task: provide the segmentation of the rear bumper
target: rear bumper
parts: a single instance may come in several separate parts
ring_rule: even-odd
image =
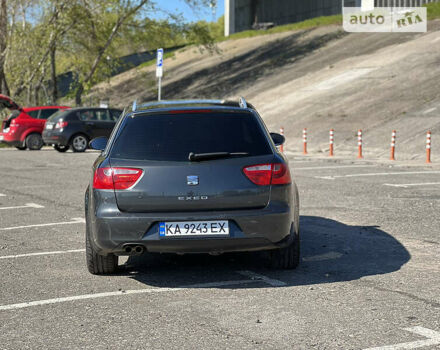
[[[69,139],[64,135],[62,133],[48,132],[45,130],[42,135],[43,141],[46,144],[50,145],[54,145],[67,146],[69,142]]]
[[[113,194],[108,194],[107,199],[99,198],[100,203],[107,202],[104,206],[94,207],[94,195],[90,196],[90,203],[86,202],[86,219],[89,236],[94,247],[100,254],[114,253],[118,255],[125,255],[124,245],[129,244],[135,244],[142,245],[148,252],[171,253],[217,253],[244,251],[253,251],[279,248],[288,244],[292,238],[290,234],[294,219],[294,211],[290,203],[271,201],[269,205],[263,209],[249,210],[238,210],[214,212],[160,213],[128,213],[120,212],[116,205],[111,205]],[[171,238],[159,236],[159,222],[176,221],[211,221],[214,220],[229,220],[230,232],[229,237],[211,237]],[[101,190],[98,196],[104,195]]]
[[[20,136],[22,134],[14,133],[16,132],[12,133],[11,132],[7,133],[0,133],[0,142],[5,143],[12,146],[21,146],[23,145],[23,141],[21,141]]]
[[[14,147],[20,147],[24,145],[24,142],[19,140],[15,140],[5,139],[4,135],[2,134],[0,134],[0,143],[4,143]]]

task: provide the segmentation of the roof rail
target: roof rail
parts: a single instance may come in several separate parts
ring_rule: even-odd
[[[214,105],[222,105],[226,102],[223,100],[163,100],[159,101],[148,102],[140,105],[136,109],[143,109],[164,108],[178,106],[184,106],[199,105],[203,106]]]
[[[182,107],[182,108],[195,106],[198,107],[221,106],[224,107],[238,107],[244,109],[255,109],[252,105],[247,103],[243,97],[240,97],[239,101],[223,100],[202,100],[204,99],[196,100],[170,100],[154,101],[141,104],[137,104],[137,100],[133,101],[132,106],[126,109],[131,109],[132,112],[139,112],[154,109]]]
[[[244,97],[240,97],[239,102],[239,106],[242,108],[248,108],[246,100],[245,101]]]

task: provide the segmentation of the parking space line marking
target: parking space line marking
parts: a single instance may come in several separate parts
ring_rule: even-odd
[[[174,292],[192,288],[207,288],[220,287],[224,286],[242,284],[259,282],[259,280],[238,280],[204,283],[189,285],[181,287],[171,288],[166,287],[162,288],[151,288],[131,290],[108,292],[73,296],[41,300],[21,303],[4,305],[0,305],[0,311],[5,311],[10,310],[21,309],[30,307],[46,305],[74,301],[100,298],[116,296],[140,294],[170,292]]]
[[[325,176],[315,176],[315,178],[331,180],[338,178],[360,177],[379,176],[386,176],[403,175],[407,175],[428,174],[439,174],[440,172],[440,171],[419,171],[415,172],[400,172],[378,173],[374,173],[352,174],[343,175]]]
[[[343,165],[339,166],[327,166],[309,167],[305,167],[297,168],[293,167],[294,170],[312,170],[329,169],[333,169],[352,168],[359,168],[374,167],[374,165]]]
[[[432,41],[434,43],[440,41],[440,37],[435,39]]]
[[[302,260],[306,262],[313,262],[329,260],[337,259],[343,256],[344,255],[338,252],[332,252],[334,251],[318,255],[308,257],[304,257]]]
[[[50,223],[44,224],[39,224],[20,226],[10,227],[4,228],[0,228],[0,231],[8,230],[12,230],[25,228],[42,227],[52,226],[61,225],[74,224],[85,223],[85,219],[83,218],[72,218],[71,221],[65,222]]]
[[[430,183],[422,183],[404,184],[392,184],[386,183],[382,185],[386,186],[395,187],[407,188],[413,186],[425,186],[436,185],[440,185],[440,182],[434,182]]]
[[[440,333],[420,326],[408,328],[403,329],[412,333],[414,333],[425,337],[429,339],[415,341],[413,342],[401,343],[393,345],[369,348],[364,350],[392,350],[409,349],[413,349],[430,346],[436,345],[440,345]]]
[[[41,256],[50,255],[65,254],[70,253],[85,252],[85,249],[76,249],[74,250],[56,251],[46,252],[42,252],[23,254],[14,255],[4,256],[0,256],[0,260],[3,259],[13,259],[17,258],[26,257]]]
[[[157,293],[163,292],[176,291],[181,290],[181,288],[152,288],[148,289],[130,290],[123,291],[107,292],[101,293],[80,295],[67,297],[49,299],[29,302],[13,304],[5,305],[0,305],[0,311],[12,310],[45,305],[54,304],[72,301],[101,298],[114,296],[129,295],[134,294]]]
[[[255,280],[259,280],[264,282],[272,286],[277,287],[285,286],[287,285],[286,283],[279,280],[269,278],[269,277],[250,271],[246,270],[242,271],[237,271],[238,273],[251,278]]]
[[[0,197],[5,197],[6,195],[2,193],[0,193]]]
[[[15,209],[32,208],[38,209],[40,208],[44,208],[44,206],[34,203],[27,203],[24,205],[20,206],[4,207],[0,207],[0,210],[8,210]]]

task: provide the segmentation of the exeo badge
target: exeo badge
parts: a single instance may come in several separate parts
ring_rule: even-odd
[[[182,201],[192,201],[203,200],[207,200],[208,198],[208,196],[181,196],[177,198],[179,199],[177,200]]]
[[[192,186],[197,185],[199,184],[199,180],[198,176],[187,176],[187,184]]]

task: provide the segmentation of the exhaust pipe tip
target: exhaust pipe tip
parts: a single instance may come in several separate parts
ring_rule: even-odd
[[[145,248],[144,246],[140,245],[127,245],[123,247],[124,252],[128,255],[140,255],[144,253],[146,249]]]
[[[135,249],[134,249],[137,254],[142,254],[144,251],[144,247],[142,246],[136,246]]]

